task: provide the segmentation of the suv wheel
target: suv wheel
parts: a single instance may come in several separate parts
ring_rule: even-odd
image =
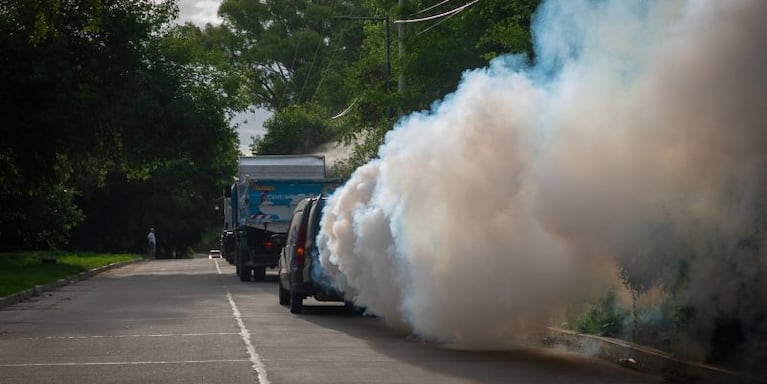
[[[290,296],[290,312],[296,314],[298,314],[302,312],[303,308],[303,296],[297,293],[291,291]]]
[[[279,284],[278,282],[279,290],[279,304],[283,306],[285,306],[289,305],[291,300],[290,293],[288,290],[284,289],[281,282]]]

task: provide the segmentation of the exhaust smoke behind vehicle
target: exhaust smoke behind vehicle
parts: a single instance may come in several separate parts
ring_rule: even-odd
[[[456,91],[434,105],[431,111],[407,116],[388,133],[377,158],[355,171],[350,180],[332,195],[323,217],[319,258],[330,280],[370,311],[420,337],[466,348],[494,348],[511,346],[532,326],[556,324],[562,306],[595,295],[616,272],[607,265],[619,265],[638,292],[657,286],[673,293],[682,306],[693,310],[697,319],[687,341],[691,355],[706,353],[720,318],[736,320],[749,342],[739,348],[743,356],[758,356],[766,336],[767,254],[767,55],[765,48],[767,2],[702,0],[648,2],[565,0],[545,2],[536,14],[534,30],[536,57],[533,66],[520,56],[500,57],[485,68],[466,72]]]

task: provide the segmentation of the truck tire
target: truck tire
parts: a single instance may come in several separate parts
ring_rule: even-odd
[[[236,268],[240,281],[247,282],[251,280],[252,273],[252,269],[246,266],[245,267],[245,262],[242,258],[238,257],[237,262],[237,266]]]
[[[252,273],[252,269],[251,268],[240,265],[238,269],[239,271],[239,277],[240,281],[247,282],[251,280]]]
[[[294,314],[299,314],[302,312],[303,308],[303,296],[300,294],[291,291],[290,296],[290,312]]]
[[[240,281],[247,282],[251,280],[252,272],[251,268],[246,266],[246,261],[248,254],[248,249],[247,244],[243,241],[238,243],[237,249],[237,253],[235,258],[236,266],[236,270],[239,277]]]
[[[254,267],[253,270],[254,280],[257,281],[263,281],[265,280],[266,272],[265,267]]]
[[[279,290],[279,304],[283,306],[286,306],[290,304],[291,298],[290,293],[288,290],[284,289],[281,282],[279,284],[278,282]]]

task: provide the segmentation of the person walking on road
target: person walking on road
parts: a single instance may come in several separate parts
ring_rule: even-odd
[[[154,228],[150,228],[149,232],[147,236],[148,248],[149,257],[150,259],[154,259],[155,258],[156,246],[156,239],[154,231]]]

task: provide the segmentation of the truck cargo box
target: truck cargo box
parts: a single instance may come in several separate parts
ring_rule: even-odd
[[[325,161],[324,156],[318,155],[265,155],[263,156],[241,157],[239,161],[239,180],[244,183],[246,179],[297,180],[320,180],[326,178],[325,169]]]
[[[249,179],[247,183],[240,184],[238,194],[239,201],[238,206],[238,226],[247,226],[266,229],[276,232],[285,232],[295,207],[303,198],[316,196],[321,193],[328,193],[337,186],[337,181],[328,179],[308,180]]]

